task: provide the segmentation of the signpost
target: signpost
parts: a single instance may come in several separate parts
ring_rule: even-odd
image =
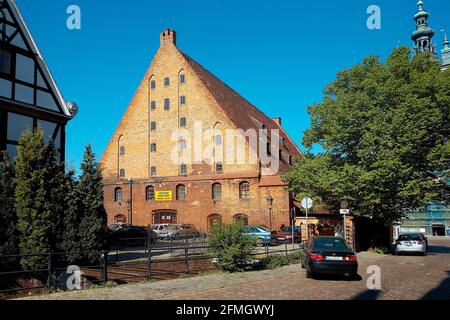
[[[302,199],[301,203],[302,207],[306,209],[306,239],[309,240],[309,232],[308,215],[308,209],[312,208],[313,204],[313,200],[311,198],[307,197],[306,197]]]
[[[346,237],[346,230],[345,219],[346,215],[350,213],[350,209],[340,209],[340,214],[343,215],[343,225],[344,239],[347,240]]]

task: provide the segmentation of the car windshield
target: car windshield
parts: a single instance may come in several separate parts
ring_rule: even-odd
[[[271,231],[267,228],[262,226],[258,226],[255,228],[260,229],[258,231],[266,232],[270,232]]]
[[[402,241],[421,240],[421,239],[420,235],[415,235],[409,234],[411,235],[400,235],[399,239],[397,240]]]
[[[349,246],[345,240],[337,238],[315,238],[313,246],[314,246],[314,250],[323,251],[321,250],[327,251],[331,250],[332,251],[349,251],[351,250]]]

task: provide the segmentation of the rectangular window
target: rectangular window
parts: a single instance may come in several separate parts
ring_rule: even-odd
[[[126,147],[122,146],[120,148],[120,155],[125,155],[125,148]]]
[[[216,145],[222,145],[222,136],[220,135],[216,135],[215,140]]]
[[[155,89],[156,87],[156,82],[157,81],[153,80],[151,82],[151,89]]]
[[[185,150],[183,149],[187,149],[187,144],[186,140],[180,140],[180,149]]]
[[[151,176],[156,176],[157,174],[156,168],[157,167],[153,166],[151,168]]]
[[[156,101],[151,101],[151,110],[155,110],[156,108]]]
[[[216,173],[222,173],[223,171],[223,167],[222,162],[217,162],[215,165],[215,169]]]
[[[151,131],[155,131],[156,129],[156,122],[151,122],[151,129],[150,127]]]
[[[180,96],[180,104],[183,104],[181,105],[186,104],[186,97],[184,96]]]
[[[33,118],[13,113],[8,113],[8,117],[7,122],[8,120],[7,131],[7,139],[11,141],[18,141],[23,131],[28,130],[33,130]]]
[[[180,167],[180,175],[187,175],[187,166],[184,164],[183,163]]]
[[[170,110],[170,99],[166,98],[164,101],[164,110]]]
[[[168,77],[167,76],[164,80],[164,86],[169,86],[170,84],[170,78]]]
[[[180,76],[180,84],[184,84],[185,82],[185,76],[186,75],[182,74]]]
[[[3,49],[0,49],[0,71],[1,73],[10,74],[11,72],[11,54],[10,52]]]
[[[156,152],[157,148],[156,143],[152,143],[151,146],[151,152]]]
[[[120,178],[124,178],[125,176],[125,170],[124,169],[120,169],[120,170],[119,174]]]
[[[17,53],[16,58],[16,79],[21,80],[31,84],[34,84],[35,71],[35,67],[34,60],[26,56]]]
[[[184,117],[180,118],[180,127],[186,127],[186,119],[187,118]]]

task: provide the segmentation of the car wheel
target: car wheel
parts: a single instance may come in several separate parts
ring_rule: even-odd
[[[306,278],[310,279],[313,278],[313,273],[312,272],[307,270],[306,273]]]
[[[426,251],[422,253],[423,256],[427,256],[428,252]]]
[[[259,246],[263,246],[264,244],[264,243],[263,239],[259,238],[257,240],[257,245]]]

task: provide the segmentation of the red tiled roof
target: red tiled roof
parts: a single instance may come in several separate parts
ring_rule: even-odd
[[[268,132],[270,142],[270,129],[280,129],[280,137],[284,138],[285,142],[283,149],[288,155],[296,157],[303,156],[301,152],[284,130],[274,121],[268,117],[256,107],[246,100],[242,96],[219,79],[206,69],[183,52],[179,50],[181,54],[185,59],[193,71],[198,77],[216,101],[219,106],[223,109],[229,118],[238,128],[243,130],[254,129],[259,133],[260,125],[264,125]],[[289,165],[281,162],[280,169],[285,169]]]
[[[261,176],[261,178],[259,182],[259,186],[261,187],[278,186],[284,186],[287,184],[283,182],[280,176],[276,175],[277,176]]]

